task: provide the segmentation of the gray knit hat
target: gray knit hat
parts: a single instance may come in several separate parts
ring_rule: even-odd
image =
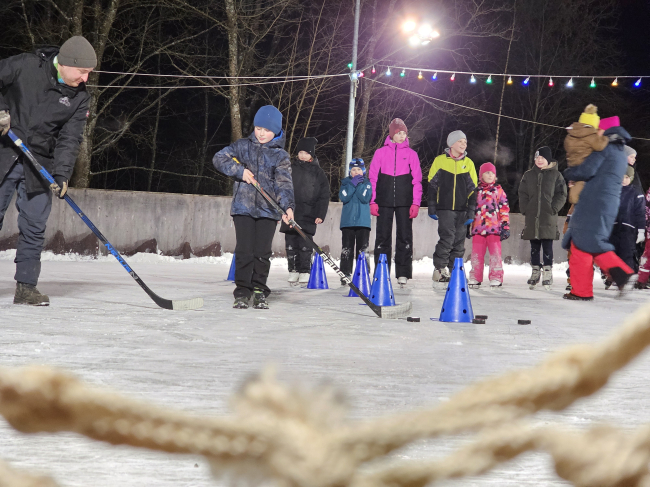
[[[448,135],[447,142],[448,147],[450,147],[459,140],[462,139],[467,139],[466,135],[461,131],[457,130],[452,132]]]
[[[96,68],[97,64],[97,58],[94,49],[87,39],[81,36],[74,36],[67,40],[61,47],[58,56],[58,63],[65,66],[80,68]]]
[[[637,151],[634,149],[626,145],[624,147],[624,152],[626,156],[626,157],[632,155],[637,155]]]
[[[628,165],[626,171],[626,175],[632,180],[634,179],[635,173],[633,166]]]

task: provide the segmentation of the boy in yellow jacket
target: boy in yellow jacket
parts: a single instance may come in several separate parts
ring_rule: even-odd
[[[473,221],[476,204],[476,194],[477,176],[474,162],[466,155],[467,137],[462,131],[458,130],[449,134],[447,141],[448,149],[434,160],[428,176],[429,183],[428,194],[428,213],[431,218],[438,221],[439,240],[436,246],[433,258],[435,269],[433,275],[434,287],[436,282],[448,282],[450,278],[450,271],[453,267],[455,258],[463,256],[465,251],[464,246],[467,227]]]

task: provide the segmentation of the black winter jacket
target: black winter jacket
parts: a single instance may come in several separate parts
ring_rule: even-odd
[[[523,240],[549,239],[558,240],[560,236],[557,224],[558,214],[566,202],[567,196],[567,187],[562,174],[558,171],[556,162],[552,162],[547,168],[541,170],[535,165],[523,175],[519,188],[519,201],[520,211],[525,217],[525,225],[521,236]]]
[[[636,231],[641,229],[645,229],[646,225],[645,211],[646,205],[645,196],[636,189],[635,185],[622,186],[619,209],[615,225],[620,224]]]
[[[11,117],[11,128],[23,141],[34,154],[39,163],[52,174],[70,179],[82,140],[88,114],[90,97],[83,83],[76,88],[57,82],[58,77],[53,61],[59,50],[55,47],[37,49],[35,52],[14,56],[0,61],[0,110],[8,110]],[[0,180],[1,182],[21,153],[7,136],[0,138]],[[48,184],[42,180],[42,177],[27,163],[25,173],[27,192],[32,192],[48,190]]]
[[[307,233],[314,235],[317,227],[315,223],[316,217],[324,220],[327,214],[330,197],[330,188],[328,180],[316,157],[309,163],[296,158],[291,159],[291,170],[293,183],[295,204],[294,219]],[[280,232],[290,232],[289,226],[282,221]]]

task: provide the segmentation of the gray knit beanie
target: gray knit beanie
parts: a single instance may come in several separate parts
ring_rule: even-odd
[[[96,68],[97,64],[97,58],[94,49],[87,39],[81,36],[74,36],[67,40],[61,47],[58,56],[58,63],[65,66],[80,68]]]
[[[448,135],[447,142],[447,146],[450,147],[459,140],[462,139],[467,139],[466,135],[461,131],[457,130],[452,132]]]
[[[637,155],[637,151],[634,149],[626,145],[624,147],[624,152],[626,157],[632,155]]]

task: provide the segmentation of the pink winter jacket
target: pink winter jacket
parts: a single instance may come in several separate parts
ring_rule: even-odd
[[[422,196],[422,173],[417,153],[409,147],[408,137],[402,144],[397,144],[391,141],[390,137],[387,137],[383,147],[376,150],[370,165],[369,176],[373,191],[371,203],[376,203],[380,206],[393,207],[420,205]]]

